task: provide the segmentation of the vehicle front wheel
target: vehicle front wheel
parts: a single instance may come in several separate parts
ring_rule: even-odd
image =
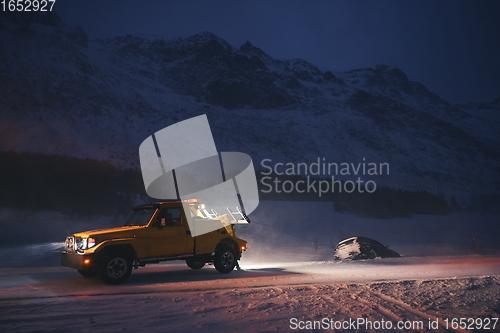
[[[233,249],[229,248],[230,247],[226,247],[220,249],[216,251],[214,258],[214,265],[217,271],[221,273],[228,273],[232,271],[236,265],[236,255]]]
[[[132,260],[128,257],[123,255],[113,254],[103,258],[100,267],[100,277],[105,283],[110,284],[118,284],[122,283],[130,276],[132,269]]]
[[[377,256],[376,252],[372,249],[371,249],[369,253],[369,259],[375,259]]]
[[[187,259],[186,262],[187,266],[192,269],[200,269],[204,267],[205,266],[205,262],[201,261],[199,261],[192,259]]]
[[[98,271],[95,269],[85,269],[83,270],[77,270],[79,274],[83,276],[84,277],[94,277],[98,275]]]

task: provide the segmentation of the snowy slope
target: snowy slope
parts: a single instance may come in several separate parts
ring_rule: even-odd
[[[82,28],[66,26],[54,13],[43,16],[0,16],[0,149],[27,150],[108,159],[117,164],[138,167],[137,147],[151,133],[181,120],[207,113],[219,151],[243,151],[253,156],[255,166],[265,157],[277,162],[314,162],[321,156],[332,162],[358,163],[364,159],[378,163],[391,163],[391,175],[381,182],[401,188],[415,188],[433,191],[440,185],[452,193],[493,193],[500,188],[497,169],[500,165],[498,121],[474,115],[458,106],[452,106],[421,84],[409,80],[399,69],[387,66],[338,73],[324,72],[302,59],[282,60],[274,59],[248,41],[238,49],[209,32],[167,40],[157,36],[133,35],[89,41]]]

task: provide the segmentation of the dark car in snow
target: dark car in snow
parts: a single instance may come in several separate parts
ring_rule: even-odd
[[[377,241],[366,237],[353,237],[340,241],[334,251],[334,260],[344,260],[349,259],[353,260],[364,259],[373,259],[377,257],[383,258],[392,257],[401,257],[398,253],[388,248],[388,245],[383,245]]]

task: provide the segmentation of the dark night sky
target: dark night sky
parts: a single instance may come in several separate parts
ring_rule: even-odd
[[[167,38],[194,34],[203,31],[211,31],[237,48],[247,40],[277,59],[302,58],[313,63],[323,70],[339,71],[385,64],[396,66],[402,69],[411,80],[419,81],[451,103],[480,102],[489,102],[500,95],[500,1],[451,1],[447,0],[393,1],[255,1],[158,1],[58,0],[54,8],[68,25],[81,25],[91,39],[135,33],[144,33],[163,36]]]

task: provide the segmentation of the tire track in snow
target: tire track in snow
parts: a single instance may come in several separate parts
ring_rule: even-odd
[[[339,297],[344,300],[345,304],[349,304],[349,311],[347,315],[352,318],[364,318],[369,321],[376,322],[380,322],[381,320],[390,321],[395,325],[398,322],[405,322],[407,321],[415,323],[417,321],[423,323],[423,330],[415,329],[403,330],[399,330],[395,327],[389,330],[381,329],[363,329],[362,332],[395,332],[399,331],[412,332],[457,332],[453,330],[447,330],[440,326],[438,330],[429,329],[428,324],[429,318],[434,319],[432,316],[416,310],[406,304],[383,298],[369,286],[357,285],[352,289],[342,289],[340,293],[336,293],[335,297],[326,295],[321,298],[328,302],[339,302]],[[340,317],[336,319],[342,320]]]
[[[392,311],[387,307],[382,306],[380,303],[375,304],[366,298],[360,295],[365,293],[363,292],[357,295],[354,299],[359,302],[365,304],[367,307],[372,309],[381,314],[389,319],[394,322],[406,320],[407,319],[397,315],[396,313]]]
[[[438,320],[439,324],[439,332],[453,332],[466,333],[471,332],[470,330],[456,329],[445,329],[446,325],[442,319],[428,313],[423,312],[419,310],[415,309],[406,303],[400,300],[396,299],[374,290],[370,290],[373,296],[378,298],[379,300],[387,302],[389,304],[394,307],[399,307],[404,311],[412,314],[417,317],[421,318],[425,324],[429,319],[434,320]],[[383,314],[384,311],[392,312],[387,308],[381,307],[380,301],[377,304],[381,310]]]

